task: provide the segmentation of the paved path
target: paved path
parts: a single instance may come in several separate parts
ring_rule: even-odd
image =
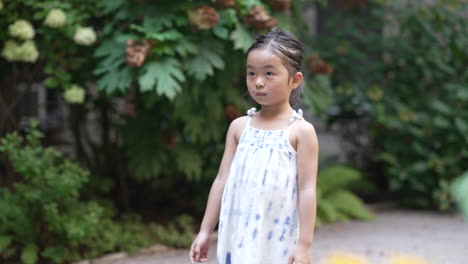
[[[329,264],[325,260],[333,256],[344,258],[348,256],[348,261],[338,262],[342,264],[393,264],[388,261],[398,255],[409,255],[423,258],[427,262],[392,262],[396,264],[417,264],[421,263],[440,264],[468,264],[468,221],[464,221],[460,215],[448,214],[443,214],[421,211],[385,210],[376,213],[377,219],[373,221],[354,221],[342,223],[336,223],[324,225],[316,229],[314,243],[312,248],[313,264]],[[189,264],[188,250],[171,250],[167,252],[133,256],[105,263],[100,261],[98,264]],[[210,259],[208,264],[215,264],[215,243],[210,250]],[[361,261],[352,261],[351,258],[361,258]]]

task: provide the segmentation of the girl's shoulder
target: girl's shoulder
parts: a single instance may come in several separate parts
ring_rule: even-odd
[[[247,121],[247,120],[249,116],[245,115],[247,116],[242,116],[235,119],[230,123],[229,130],[231,130],[231,132],[235,137],[237,139],[239,138],[246,125]]]
[[[291,132],[299,141],[302,140],[311,140],[316,141],[317,136],[315,128],[312,123],[309,122],[303,118],[301,118],[294,127]]]
[[[230,127],[235,128],[243,128],[245,125],[249,116],[245,115],[247,116],[242,116],[235,119],[231,121]]]

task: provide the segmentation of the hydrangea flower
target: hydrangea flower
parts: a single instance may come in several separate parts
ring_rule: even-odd
[[[73,84],[70,88],[65,91],[64,96],[65,101],[71,104],[80,104],[84,102],[85,96],[85,90],[81,87],[75,84]]]
[[[39,55],[39,53],[36,46],[34,42],[30,40],[27,40],[29,41],[26,41],[19,47],[19,51],[18,51],[20,59],[23,61],[28,62],[35,62],[37,59]]]
[[[92,27],[87,27],[83,28],[78,28],[75,33],[74,36],[74,40],[77,44],[81,45],[88,46],[92,45],[96,40],[96,34]]]
[[[44,21],[44,24],[52,28],[58,28],[64,25],[65,23],[66,18],[66,14],[60,9],[52,9],[48,14]]]
[[[2,55],[6,60],[11,61],[15,61],[15,60],[17,56],[17,50],[19,46],[16,42],[11,40],[7,40],[2,51]]]
[[[12,40],[7,40],[4,47],[2,51],[2,55],[6,60],[11,61],[18,61],[31,62],[31,63],[36,61],[39,55],[39,53],[35,44],[34,41],[28,40],[21,44],[21,45],[16,42]]]
[[[9,26],[9,30],[10,34],[12,37],[16,37],[24,40],[33,39],[35,32],[33,27],[30,22],[21,19],[14,22],[14,23]]]

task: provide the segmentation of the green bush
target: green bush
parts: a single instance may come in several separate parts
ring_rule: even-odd
[[[156,242],[165,243],[172,246],[187,246],[188,241],[193,238],[192,219],[187,216],[177,217],[167,228],[153,223],[144,224],[140,216],[125,214],[116,221],[116,210],[109,206],[104,207],[94,201],[88,202],[80,200],[80,194],[83,190],[83,184],[89,180],[89,173],[74,162],[70,161],[54,148],[45,148],[40,145],[42,133],[36,129],[37,122],[33,121],[23,137],[16,133],[10,133],[0,140],[0,153],[4,153],[13,166],[20,179],[9,188],[0,186],[0,257],[0,261],[11,261],[20,259],[24,264],[45,263],[61,263],[99,256],[106,253],[121,250],[131,252]]]
[[[455,180],[452,185],[452,192],[454,197],[458,204],[458,206],[464,215],[468,218],[468,171],[465,171],[462,175]]]
[[[191,245],[195,236],[193,224],[194,220],[191,216],[187,215],[180,215],[170,222],[167,227],[158,224],[154,224],[150,225],[150,232],[153,236],[157,238],[157,241],[166,245],[174,247],[189,248]]]
[[[454,203],[450,193],[451,182],[466,169],[465,165],[468,161],[468,150],[462,147],[468,144],[468,112],[464,110],[468,104],[468,74],[466,70],[468,37],[466,14],[466,5],[461,1],[412,1],[405,3],[398,1],[380,1],[374,0],[366,5],[328,16],[323,31],[316,38],[317,46],[323,57],[333,63],[335,67],[332,83],[334,90],[334,111],[328,114],[329,123],[339,122],[343,125],[344,137],[353,144],[361,155],[353,155],[364,160],[364,167],[372,169],[374,180],[379,183],[386,178],[385,186],[406,205],[443,210],[451,209]],[[363,135],[369,135],[370,142],[363,140]],[[337,47],[333,51],[330,46]],[[333,30],[334,34],[327,33]]]
[[[375,121],[373,128],[373,135],[380,152],[379,158],[385,163],[385,174],[389,181],[389,186],[391,190],[402,194],[405,204],[421,207],[447,210],[453,206],[453,200],[450,194],[450,185],[454,178],[462,174],[468,161],[468,150],[462,147],[468,145],[468,113],[466,109],[468,105],[468,73],[466,69],[468,58],[468,36],[466,14],[462,1],[433,1],[411,4],[410,8],[394,3],[386,6],[389,13],[395,16],[398,22],[399,34],[385,36],[385,45],[383,49],[383,72],[385,76],[377,85],[384,95],[381,100],[376,100],[372,106],[371,114]]]
[[[241,115],[251,106],[246,95],[245,78],[245,51],[252,44],[254,36],[265,31],[257,29],[244,20],[249,9],[256,5],[264,6],[270,15],[279,19],[279,26],[297,33],[302,32],[302,27],[295,27],[302,19],[301,8],[304,3],[292,0],[291,12],[287,13],[274,10],[266,1],[239,0],[230,8],[219,8],[211,1],[163,1],[159,3],[141,1],[135,2],[113,1],[102,1],[105,24],[93,58],[99,61],[94,71],[97,81],[97,90],[104,94],[115,97],[127,95],[135,109],[134,113],[125,116],[118,131],[119,138],[128,161],[129,181],[140,183],[147,182],[159,195],[153,199],[166,199],[183,185],[191,185],[206,181],[207,185],[216,174],[222,154],[225,135],[230,121]],[[150,41],[155,43],[140,67],[130,67],[126,57],[126,44],[129,39],[137,41]],[[200,29],[190,21],[188,14],[204,4],[210,5],[212,14],[219,14],[219,21],[211,28]],[[176,203],[193,203],[187,206],[191,213],[202,214],[208,189],[195,193],[186,192],[174,198]],[[323,102],[311,95],[313,87],[328,87],[326,78],[319,78],[306,88],[307,106],[319,108]]]
[[[375,217],[369,212],[360,198],[353,193],[350,187],[366,186],[368,192],[369,191],[374,190],[374,186],[364,180],[361,173],[357,170],[347,166],[341,165],[333,165],[320,170],[317,182],[317,225],[321,225],[322,223],[354,219],[361,219],[370,220]]]
[[[83,202],[79,200],[80,189],[88,179],[88,172],[75,163],[63,157],[61,153],[52,148],[45,148],[40,145],[41,132],[35,129],[36,123],[32,121],[32,127],[28,129],[24,139],[17,133],[7,134],[0,142],[0,152],[4,153],[11,162],[16,172],[22,178],[10,188],[0,186],[0,240],[1,250],[0,259],[16,258],[19,254],[23,263],[31,264],[47,260],[56,263],[61,263],[67,260],[79,259],[80,251],[86,246],[85,241],[94,234],[99,233],[97,228],[103,212],[100,206],[92,202]]]

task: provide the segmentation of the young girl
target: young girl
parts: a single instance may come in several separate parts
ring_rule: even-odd
[[[219,218],[217,258],[217,264],[311,264],[310,252],[313,236],[316,212],[316,179],[318,164],[318,144],[314,127],[302,117],[302,111],[293,111],[289,99],[299,92],[304,77],[300,71],[303,59],[303,47],[295,37],[289,33],[276,29],[267,34],[259,36],[247,52],[247,85],[250,96],[262,107],[258,113],[255,108],[250,109],[247,116],[241,117],[233,121],[228,129],[225,149],[218,174],[211,188],[205,213],[199,233],[193,243],[190,252],[191,263],[206,262],[212,232]]]

